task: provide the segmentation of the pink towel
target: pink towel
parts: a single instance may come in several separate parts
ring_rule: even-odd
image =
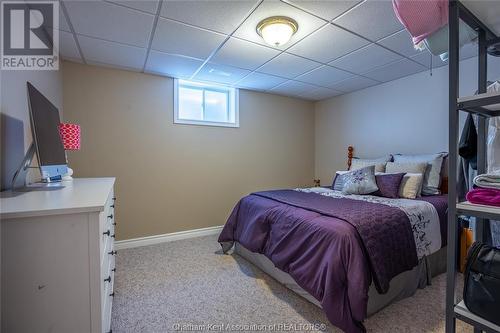
[[[466,198],[471,203],[487,205],[500,207],[500,190],[496,189],[482,188],[475,188],[467,193]]]
[[[392,0],[395,13],[399,20],[405,27],[413,38],[413,44],[416,45],[448,23],[448,0]]]

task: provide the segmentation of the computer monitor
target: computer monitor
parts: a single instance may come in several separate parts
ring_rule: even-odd
[[[27,82],[28,98],[32,133],[34,146],[37,155],[40,170],[43,180],[48,182],[61,180],[62,176],[68,172],[66,156],[63,144],[59,132],[60,117],[58,109],[39,91],[34,87],[31,83]]]

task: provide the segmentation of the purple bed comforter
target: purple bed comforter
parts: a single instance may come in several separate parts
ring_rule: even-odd
[[[254,193],[240,200],[234,209],[218,239],[226,253],[236,240],[250,251],[263,254],[273,262],[279,269],[290,274],[298,284],[320,302],[329,320],[336,326],[347,332],[364,332],[362,321],[367,317],[368,290],[372,280],[380,293],[387,292],[390,280],[399,273],[411,269],[418,264],[414,238],[408,218],[400,209],[381,204],[343,198],[331,198],[312,193],[308,193],[289,190],[279,190]],[[446,201],[442,195],[441,200],[429,200],[438,211],[443,211],[442,203]]]

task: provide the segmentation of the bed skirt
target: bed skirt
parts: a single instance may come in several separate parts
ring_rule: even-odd
[[[409,271],[404,272],[396,276],[391,280],[389,289],[386,294],[379,294],[372,282],[369,289],[369,297],[367,309],[368,316],[370,316],[392,303],[414,295],[417,289],[422,289],[431,284],[431,278],[446,272],[446,246],[430,256],[423,257],[415,268]],[[298,285],[292,277],[279,269],[266,257],[262,254],[251,252],[237,242],[235,242],[234,252],[252,263],[289,289],[321,308],[320,303],[312,296]]]

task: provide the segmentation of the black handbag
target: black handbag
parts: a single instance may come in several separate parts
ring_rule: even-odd
[[[479,242],[475,242],[470,249],[468,253],[465,271],[463,298],[466,306],[473,313],[497,325],[500,325],[500,249]]]

